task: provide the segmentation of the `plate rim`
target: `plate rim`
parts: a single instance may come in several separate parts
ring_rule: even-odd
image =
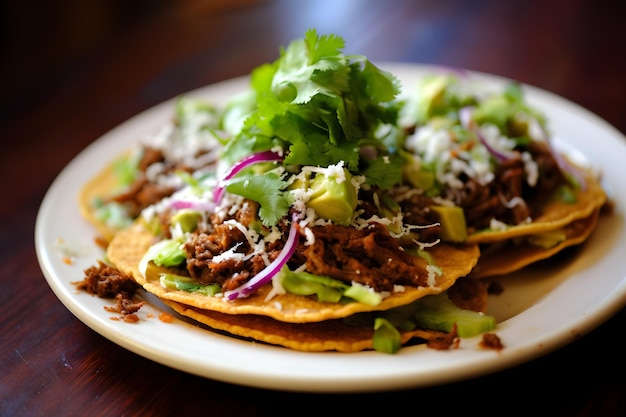
[[[164,346],[142,340],[143,329],[137,333],[110,319],[110,314],[100,308],[106,302],[85,294],[77,294],[60,275],[64,268],[54,256],[59,254],[58,236],[51,236],[47,222],[53,210],[59,206],[58,195],[67,183],[77,184],[69,178],[86,164],[87,159],[97,153],[102,157],[102,165],[118,153],[109,146],[122,134],[136,133],[138,141],[142,129],[148,124],[156,128],[165,121],[156,119],[171,113],[174,97],[143,111],[110,130],[87,146],[67,164],[53,181],[41,202],[35,223],[35,245],[38,262],[47,282],[57,297],[73,315],[93,330],[122,347],[157,363],[192,374],[225,382],[259,388],[301,392],[363,392],[425,387],[466,380],[500,371],[551,353],[599,326],[619,311],[626,303],[626,273],[605,298],[603,304],[585,312],[569,323],[562,323],[549,338],[538,336],[519,346],[506,347],[500,352],[475,349],[477,338],[463,341],[461,349],[450,352],[432,352],[421,347],[403,348],[397,355],[386,355],[375,352],[362,352],[351,354],[330,352],[314,353],[287,351],[283,348],[251,343],[219,335],[209,337],[210,342],[199,343],[206,347],[234,349],[232,355],[249,353],[251,348],[265,359],[277,361],[286,360],[293,366],[303,359],[310,361],[312,356],[341,369],[323,373],[309,365],[296,371],[283,370],[268,376],[269,368],[247,361],[225,364],[213,361],[198,364],[178,356],[172,346]],[[543,89],[524,83],[524,87],[539,101],[549,100],[564,106],[565,111],[581,117],[594,128],[600,130],[626,152],[626,137],[603,119],[574,102]],[[180,94],[192,97],[205,97],[209,92],[214,97],[226,97],[236,88],[245,86],[248,75],[232,78]],[[438,67],[406,62],[382,62],[375,65],[395,74],[428,71]],[[417,349],[421,358],[439,363],[438,367],[426,366],[401,372],[401,364],[405,357],[414,356]],[[205,330],[177,321],[184,332],[194,342],[206,335]],[[496,83],[502,83],[511,79],[496,75],[470,70],[462,70],[474,77]],[[368,374],[355,368],[362,365],[358,359],[376,357],[376,374]],[[496,333],[508,334],[520,319],[518,314],[500,323]],[[159,324],[157,318],[137,324],[151,328]],[[81,261],[94,263],[96,258],[91,254]],[[149,313],[159,312],[158,307],[149,305]],[[67,270],[75,272],[78,264],[67,266]],[[80,230],[89,230],[82,220],[76,221],[81,223]],[[624,235],[617,238],[624,245]],[[95,306],[85,309],[86,302]],[[389,372],[382,371],[384,366],[389,366]],[[96,172],[98,167],[88,167]],[[436,359],[446,357],[445,362]],[[88,237],[93,240],[94,232]]]

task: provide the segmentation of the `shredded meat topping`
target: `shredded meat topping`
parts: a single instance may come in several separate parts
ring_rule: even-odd
[[[190,239],[184,246],[187,256],[187,269],[191,277],[204,284],[216,283],[221,285],[224,290],[232,290],[263,270],[266,266],[266,261],[271,262],[277,257],[284,244],[279,240],[265,245],[266,258],[260,254],[255,254],[246,237],[241,230],[227,223],[222,223],[220,217],[213,215],[211,219],[211,227],[207,231],[192,235]],[[248,228],[255,219],[259,204],[251,201],[247,201],[232,217]],[[230,250],[234,255],[215,261],[214,257],[222,254]]]
[[[263,270],[266,266],[264,259],[260,254],[246,256],[251,252],[251,248],[242,232],[237,228],[226,225],[217,225],[212,234],[203,233],[195,235],[185,244],[184,248],[187,253],[187,270],[191,276],[204,284],[216,283],[221,285],[224,290],[230,290],[236,288],[249,279]],[[266,248],[267,256],[270,262],[277,257],[280,251],[277,243]],[[234,248],[234,253],[242,255],[221,259],[217,262],[212,258]]]
[[[464,209],[466,221],[470,232],[488,227],[491,219],[495,218],[508,224],[519,224],[536,215],[547,198],[553,193],[556,188],[565,182],[565,178],[546,144],[539,142],[533,142],[528,145],[528,150],[537,164],[539,174],[537,184],[531,187],[526,180],[525,166],[521,156],[509,159],[500,163],[495,173],[495,180],[487,185],[481,185],[476,180],[469,178],[464,178],[464,186],[461,191],[449,192],[448,198],[452,199]]]
[[[138,164],[138,175],[134,182],[122,193],[111,198],[111,200],[125,205],[129,215],[133,218],[137,217],[143,209],[155,203],[172,194],[176,189],[172,186],[160,184],[149,180],[146,176],[146,171],[151,165],[158,164],[162,164],[162,173],[185,172],[192,173],[195,169],[190,167],[179,161],[174,161],[167,159],[161,150],[151,148],[146,146],[143,149],[142,157]]]
[[[407,284],[415,286],[421,286],[426,285],[426,271],[415,264],[412,256],[406,253],[399,247],[396,239],[390,236],[386,227],[378,223],[372,223],[367,227],[360,230],[349,227],[337,225],[320,226],[312,228],[315,238],[315,243],[306,247],[302,252],[306,259],[306,267],[309,272],[320,275],[324,275],[349,282],[353,281],[370,286],[378,291],[389,291],[393,289],[394,284]]]

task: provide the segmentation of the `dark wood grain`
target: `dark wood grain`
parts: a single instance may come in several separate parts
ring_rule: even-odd
[[[108,341],[77,320],[58,300],[47,285],[37,263],[33,240],[35,219],[40,202],[54,178],[71,159],[102,134],[141,111],[185,91],[249,72],[254,67],[277,57],[279,46],[303,35],[307,27],[344,36],[347,52],[367,55],[372,61],[402,61],[457,66],[517,79],[557,93],[593,111],[625,134],[626,130],[626,53],[625,7],[619,2],[591,1],[375,1],[258,1],[254,0],[222,1],[58,1],[36,7],[23,2],[6,0],[1,10],[0,119],[3,128],[0,149],[0,174],[6,191],[0,202],[0,354],[0,416],[275,415],[308,411],[333,414],[341,408],[355,415],[370,415],[373,403],[397,410],[402,405],[417,413],[435,407],[449,415],[461,412],[501,415],[513,410],[530,415],[579,416],[626,416],[626,361],[619,341],[626,326],[626,311],[622,310],[601,327],[564,348],[536,360],[474,380],[425,389],[340,396],[270,391],[223,383],[174,370],[134,354]]]

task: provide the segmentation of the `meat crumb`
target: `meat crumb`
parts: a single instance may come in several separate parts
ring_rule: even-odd
[[[504,346],[501,341],[501,340],[496,334],[492,333],[484,333],[482,339],[480,343],[480,347],[487,349],[497,350],[498,351],[503,350]]]
[[[115,299],[116,303],[114,307],[106,307],[105,309],[110,312],[113,312],[121,314],[124,316],[136,313],[145,303],[144,301],[133,301],[125,291],[122,291],[115,295]]]
[[[75,283],[77,290],[83,290],[93,295],[96,295],[101,298],[113,298],[115,301],[115,305],[110,307],[105,307],[106,311],[120,314],[125,322],[129,322],[133,323],[139,321],[139,317],[135,314],[145,303],[145,301],[137,301],[132,298],[139,286],[131,277],[122,273],[117,269],[107,264],[102,261],[98,261],[98,264],[89,268],[84,271],[85,277],[82,282]]]
[[[85,277],[81,282],[75,283],[77,290],[83,290],[91,294],[94,294],[102,298],[114,298],[119,293],[124,291],[131,297],[140,286],[130,276],[123,274],[117,269],[99,260],[97,265],[90,267],[84,271]]]
[[[451,331],[448,333],[438,336],[432,338],[427,341],[427,347],[432,349],[439,350],[447,350],[453,348],[455,349],[459,347],[460,340],[457,333],[457,327],[456,322]]]

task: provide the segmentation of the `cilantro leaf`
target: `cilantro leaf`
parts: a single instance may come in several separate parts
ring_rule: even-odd
[[[282,191],[287,185],[279,176],[273,173],[268,173],[261,175],[241,175],[229,181],[226,187],[227,191],[260,203],[259,218],[265,226],[271,226],[277,224],[278,220],[287,214],[293,199],[292,194]]]
[[[234,162],[241,157],[244,150],[260,152],[279,145],[285,152],[285,164],[320,166],[324,167],[341,162],[354,174],[361,174],[361,146],[374,147],[380,156],[393,153],[391,137],[381,137],[381,125],[396,125],[401,105],[395,99],[400,92],[400,82],[395,76],[380,69],[361,55],[348,56],[343,54],[344,40],[336,35],[319,36],[315,29],[307,30],[304,38],[294,40],[285,48],[281,48],[279,58],[271,64],[266,64],[254,70],[250,80],[257,106],[249,112],[241,130],[230,140],[236,144],[226,144],[222,160]],[[386,175],[378,168],[371,166],[370,171],[374,176],[372,183],[387,184],[400,177]],[[365,166],[371,165],[364,161]]]
[[[400,182],[402,175],[402,169],[404,161],[400,155],[396,154],[392,154],[392,155],[380,157],[369,161],[368,165],[363,172],[369,184],[378,186],[384,189],[387,189]]]
[[[315,29],[309,29],[305,34],[304,40],[306,45],[309,57],[309,64],[312,65],[320,62],[326,60],[331,62],[341,56],[341,52],[345,45],[345,42],[342,38],[335,35],[326,35],[319,37]]]

